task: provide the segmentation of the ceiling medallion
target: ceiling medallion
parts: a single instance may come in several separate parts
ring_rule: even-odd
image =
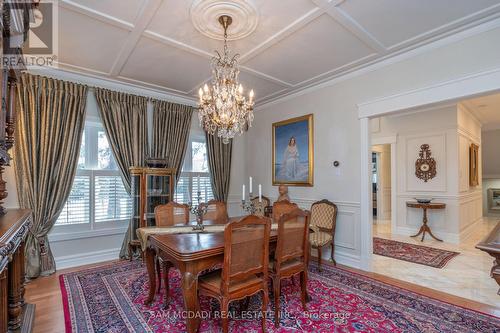
[[[216,56],[211,59],[212,74],[212,82],[210,88],[207,83],[199,91],[199,116],[200,124],[208,133],[219,136],[226,143],[237,134],[240,135],[251,126],[254,117],[253,113],[254,97],[253,89],[249,92],[248,101],[243,94],[243,86],[238,83],[239,68],[238,67],[238,54],[231,57],[227,43],[227,29],[232,24],[233,20],[230,16],[224,15],[217,19],[223,28],[224,34],[224,49],[222,55],[216,50]]]
[[[229,1],[219,0],[195,0],[190,9],[190,14],[192,22],[196,29],[204,35],[212,39],[223,40],[223,29],[218,22],[218,18],[225,15],[230,16],[233,20],[231,27],[231,35],[227,40],[235,40],[243,38],[251,34],[257,27],[259,15],[256,7],[251,0],[233,0]]]

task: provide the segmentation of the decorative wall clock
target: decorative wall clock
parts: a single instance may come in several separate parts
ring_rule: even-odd
[[[432,153],[428,144],[422,144],[420,147],[421,149],[419,153],[419,157],[415,163],[415,175],[420,179],[424,180],[424,182],[428,182],[428,180],[434,178],[437,173],[436,167],[436,163],[435,159],[431,157]]]

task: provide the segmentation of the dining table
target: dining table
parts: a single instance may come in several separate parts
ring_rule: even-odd
[[[199,314],[200,309],[198,298],[198,276],[203,272],[222,266],[224,258],[224,239],[223,224],[238,220],[242,217],[233,217],[225,221],[202,221],[206,228],[202,232],[194,230],[186,232],[187,225],[175,225],[183,232],[175,233],[156,233],[149,229],[147,235],[142,233],[145,248],[144,250],[149,282],[149,294],[144,304],[150,305],[154,300],[157,288],[156,283],[157,275],[156,260],[158,256],[162,261],[167,262],[179,270],[181,278],[181,285],[185,308],[187,332],[192,333],[197,332],[201,321]],[[277,239],[277,225],[273,224],[271,229],[270,240],[270,248],[275,247]],[[210,231],[210,226],[220,225],[222,228],[214,228]],[[188,226],[194,226],[196,222],[191,222]]]

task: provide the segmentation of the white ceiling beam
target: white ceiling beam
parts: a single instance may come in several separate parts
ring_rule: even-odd
[[[337,22],[354,35],[360,40],[379,54],[383,54],[387,53],[387,48],[379,41],[368,31],[344,11],[338,7],[343,1],[315,0],[310,0],[314,3],[321,8]]]
[[[192,46],[168,37],[162,35],[146,29],[142,35],[151,39],[166,45],[175,47],[177,48],[205,58],[209,59],[214,55],[211,53],[206,51]]]
[[[315,8],[310,11],[297,19],[290,24],[271,36],[267,39],[246,53],[242,55],[240,59],[242,63],[247,61],[261,53],[265,50],[276,44],[287,37],[291,35],[295,32],[299,30],[315,19],[324,14],[323,10],[319,8]]]
[[[250,73],[258,77],[266,80],[280,85],[286,87],[291,87],[294,85],[290,83],[282,80],[270,75],[258,71],[246,66],[240,65],[240,69],[243,71]]]
[[[131,23],[92,9],[69,0],[59,0],[59,6],[74,12],[79,13],[92,18],[125,30],[130,31],[134,28],[134,25]]]
[[[119,75],[125,65],[131,54],[133,52],[143,33],[151,21],[162,2],[162,0],[145,0],[140,10],[135,22],[133,29],[127,37],[126,41],[122,48],[111,69],[110,74],[113,78]]]

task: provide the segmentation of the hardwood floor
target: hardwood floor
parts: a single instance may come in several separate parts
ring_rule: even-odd
[[[45,333],[61,333],[65,332],[64,316],[61,293],[59,285],[59,276],[62,274],[110,263],[113,262],[106,262],[104,263],[96,264],[61,270],[55,274],[47,277],[42,277],[32,281],[26,286],[26,293],[25,297],[28,302],[36,305],[34,332]],[[398,287],[410,290],[414,292],[446,302],[495,316],[500,317],[500,308],[483,304],[452,295],[444,293],[428,288],[392,278],[375,273],[365,272],[360,270],[338,265],[340,267],[380,281]],[[331,265],[331,262],[323,261],[324,265]]]

